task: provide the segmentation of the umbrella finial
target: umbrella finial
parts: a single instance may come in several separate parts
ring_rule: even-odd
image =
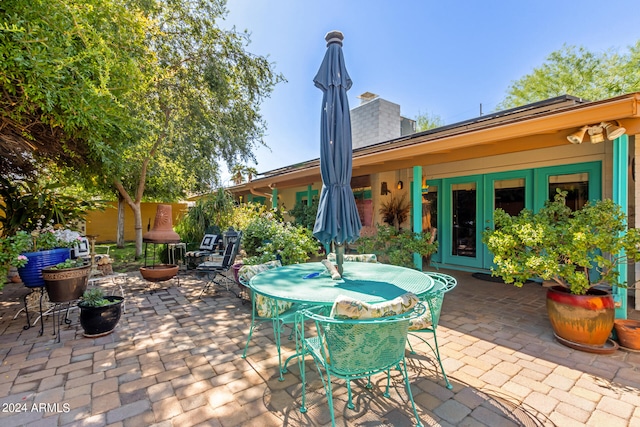
[[[342,41],[344,38],[343,33],[337,30],[334,30],[329,32],[325,35],[325,39],[327,42],[327,46],[328,46],[332,43],[339,43],[341,47],[342,45]]]

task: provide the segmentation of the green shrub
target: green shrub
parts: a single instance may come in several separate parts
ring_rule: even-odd
[[[260,211],[247,223],[243,231],[242,246],[248,257],[243,261],[247,264],[257,264],[262,263],[280,258],[283,265],[306,262],[311,255],[317,253],[319,246],[311,231],[305,227],[285,222],[281,219],[281,211]]]
[[[413,260],[413,254],[417,253],[422,256],[427,257],[437,251],[438,246],[438,242],[431,242],[431,233],[427,231],[419,233],[414,233],[408,230],[397,230],[393,227],[386,225],[377,225],[377,233],[373,236],[362,237],[357,240],[359,253],[374,253],[380,262],[383,262],[410,268],[415,268]]]

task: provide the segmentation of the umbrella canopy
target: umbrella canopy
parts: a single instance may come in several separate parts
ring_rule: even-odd
[[[352,174],[352,143],[350,113],[346,91],[351,88],[352,82],[346,70],[342,49],[343,34],[338,31],[331,31],[325,37],[327,44],[327,50],[319,70],[314,79],[315,85],[323,91],[321,123],[320,158],[320,167],[323,184],[313,234],[323,243],[335,242],[339,246],[357,239],[362,228],[350,183]],[[338,260],[338,270],[342,273],[341,253],[337,250]]]

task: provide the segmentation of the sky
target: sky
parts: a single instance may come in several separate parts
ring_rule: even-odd
[[[386,100],[400,105],[402,116],[414,119],[421,113],[439,117],[446,125],[479,116],[482,104],[482,113],[491,113],[505,97],[510,85],[543,64],[549,55],[567,45],[582,46],[598,54],[613,50],[623,53],[640,38],[640,24],[624,16],[640,15],[638,0],[482,0],[346,0],[342,1],[288,0],[227,0],[228,16],[219,26],[249,32],[251,41],[246,51],[267,57],[276,72],[282,74],[287,81],[278,84],[269,98],[265,99],[260,109],[267,126],[264,142],[268,145],[255,150],[257,164],[247,164],[261,173],[300,162],[319,158],[320,123],[322,92],[312,84],[326,50],[325,34],[333,29],[344,33],[343,50],[347,69],[354,86],[348,91],[350,108],[360,105],[359,94],[371,91]],[[225,171],[222,178],[228,181],[229,175]]]

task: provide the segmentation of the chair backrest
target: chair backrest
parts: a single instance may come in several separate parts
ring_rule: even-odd
[[[76,243],[74,245],[71,252],[72,258],[78,258],[87,257],[90,255],[89,242],[88,238],[84,237],[80,237],[79,241]]]
[[[421,303],[424,307],[425,311],[422,315],[416,318],[411,320],[410,330],[428,330],[433,331],[437,328],[439,321],[444,296],[447,291],[446,284],[441,281],[436,280],[432,289],[425,294],[421,295],[422,300]]]
[[[445,288],[444,292],[448,292],[457,286],[457,279],[450,275],[442,273],[434,272],[425,272],[425,274],[432,278],[435,281],[443,284]]]
[[[232,241],[228,242],[224,253],[222,263],[221,265],[222,269],[229,269],[233,265],[238,254],[241,242],[241,238],[242,232],[239,231],[237,239]]]
[[[378,263],[376,254],[344,254],[344,262],[357,262],[374,263]],[[327,255],[327,260],[335,264],[336,260],[336,253],[332,252]]]
[[[382,318],[357,320],[349,319],[337,319],[314,314],[304,311],[302,316],[308,316],[314,320],[321,344],[320,350],[327,366],[334,372],[344,375],[354,375],[384,371],[402,361],[404,357],[410,316],[399,316]]]
[[[223,256],[223,258],[221,266],[223,269],[228,268],[234,261],[235,256],[233,255],[235,243],[233,242],[229,242],[226,247]]]
[[[240,283],[246,286],[249,286],[249,283],[252,277],[259,273],[270,269],[277,268],[283,266],[279,260],[275,260],[260,264],[252,265],[244,265],[239,269],[238,274],[238,279]]]
[[[217,235],[213,234],[205,234],[201,242],[199,249],[205,251],[213,251],[215,247],[218,240],[219,240]]]

